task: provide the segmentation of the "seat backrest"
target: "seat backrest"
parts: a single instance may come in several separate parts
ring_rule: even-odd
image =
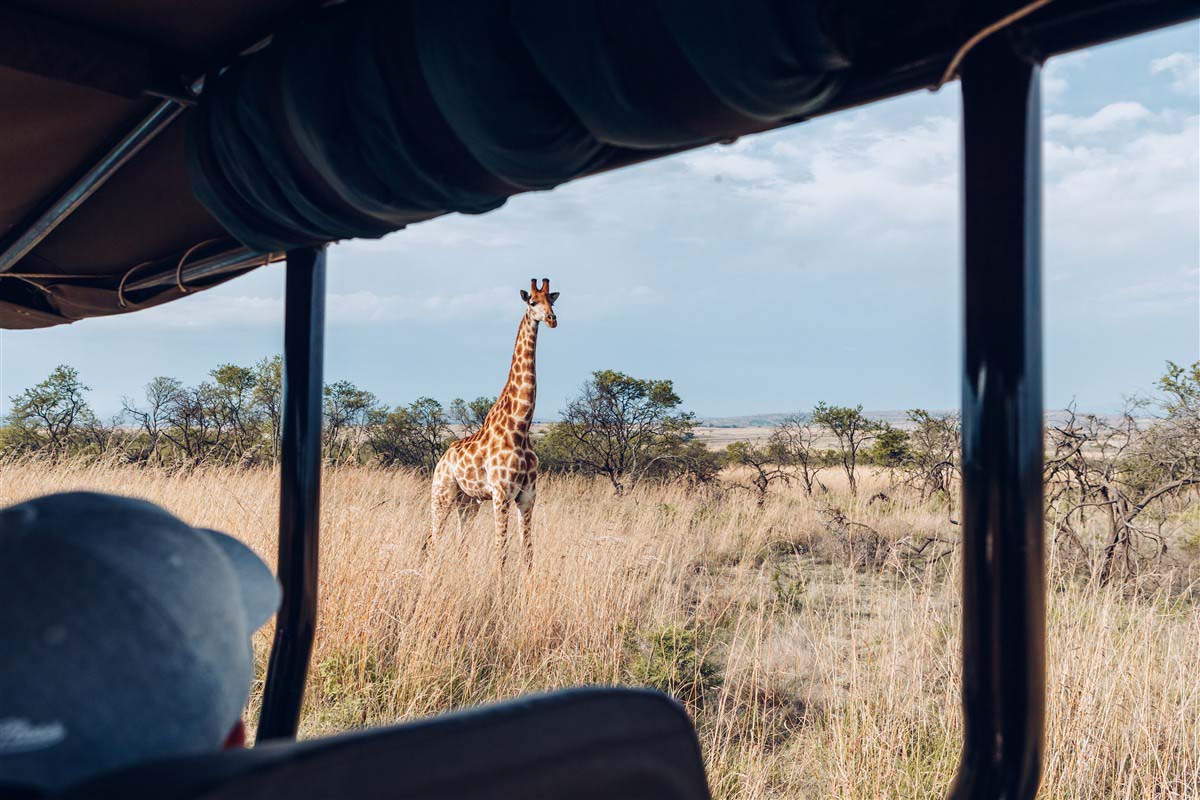
[[[661,693],[638,689],[592,688],[557,692],[435,717],[408,724],[295,743],[267,744],[251,749],[156,762],[88,781],[58,796],[63,800],[127,800],[150,797],[159,800],[382,800],[450,798],[499,800],[536,798],[650,800],[708,800],[709,794],[695,730],[683,708]]]

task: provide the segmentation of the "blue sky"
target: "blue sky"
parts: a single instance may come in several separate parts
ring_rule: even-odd
[[[522,309],[517,293],[533,277],[551,277],[561,325],[539,337],[539,418],[552,418],[592,370],[612,367],[640,376],[673,378],[687,406],[701,415],[723,416],[807,409],[820,400],[884,409],[957,407],[959,386],[958,87],[954,83],[936,94],[922,93],[513,200],[492,215],[436,219],[377,241],[336,245],[330,255],[326,380],[350,379],[391,403],[499,393]],[[1149,389],[1167,359],[1186,363],[1200,358],[1200,136],[1198,129],[1200,26],[1193,24],[1055,59],[1044,72],[1046,384],[1048,406],[1109,410],[1126,394]],[[156,374],[197,382],[218,362],[247,363],[281,348],[283,269],[272,267],[156,310],[40,331],[3,333],[0,394],[6,399],[64,362],[79,368],[97,410],[106,416]]]

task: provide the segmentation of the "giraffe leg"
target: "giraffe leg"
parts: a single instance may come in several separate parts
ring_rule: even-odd
[[[457,522],[459,539],[461,540],[465,528],[478,514],[481,503],[482,502],[463,493],[459,497],[455,507]]]
[[[522,490],[517,496],[516,500],[519,522],[519,538],[527,570],[532,570],[533,562],[533,551],[532,532],[533,512],[536,495],[535,487],[531,486]]]
[[[510,499],[511,498],[496,492],[493,496],[493,506],[495,545],[497,550],[500,568],[503,569],[506,562],[507,552],[507,533]]]
[[[457,530],[457,537],[461,544],[464,529],[467,523],[468,513],[467,505],[460,500],[455,507],[456,514]]]
[[[434,474],[431,492],[431,513],[430,530],[421,548],[422,557],[425,556],[429,548],[441,534],[449,515],[457,500],[460,490],[457,483],[448,467],[444,467],[442,462],[438,466]]]

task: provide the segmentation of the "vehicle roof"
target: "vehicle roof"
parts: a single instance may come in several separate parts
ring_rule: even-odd
[[[292,25],[319,11],[318,3],[292,0],[28,0],[8,4],[0,12],[0,108],[6,109],[0,149],[0,274],[0,328],[36,328],[157,305],[244,273],[268,259],[216,262],[226,253],[250,255],[194,197],[185,161],[184,122],[195,113],[192,81],[223,66],[285,24]],[[851,66],[839,92],[805,118],[937,85],[959,46],[986,21],[1027,5],[1021,0],[970,3],[965,0],[919,0],[907,3],[861,0],[826,4],[823,13],[837,14],[855,43]],[[1196,0],[1057,0],[1017,23],[1010,31],[1038,58],[1195,16]],[[126,163],[42,237],[28,235],[43,213],[120,140],[163,105],[170,117]],[[607,170],[675,152],[680,148],[627,149],[604,165]],[[738,136],[802,120],[789,118],[733,131]],[[192,270],[203,258],[216,267]],[[13,248],[25,235],[26,248]]]

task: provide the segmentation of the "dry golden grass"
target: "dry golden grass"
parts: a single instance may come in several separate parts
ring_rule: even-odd
[[[936,564],[854,568],[825,524],[822,509],[834,505],[890,540],[929,533],[955,538],[944,510],[907,497],[870,503],[883,478],[869,475],[857,501],[832,477],[832,494],[810,500],[797,488],[776,489],[761,510],[745,492],[713,497],[674,488],[648,488],[618,500],[602,484],[579,479],[544,479],[539,491],[535,569],[524,577],[514,540],[508,575],[497,576],[488,515],[480,515],[458,539],[452,531],[423,565],[416,550],[427,525],[427,481],[411,475],[370,469],[336,469],[325,473],[320,623],[302,730],[306,737],[419,716],[549,688],[598,683],[652,683],[685,699],[696,717],[716,797],[941,798],[956,765],[959,729],[957,570],[952,556]],[[1200,615],[1193,594],[1167,589],[1131,592],[1066,577],[1051,579],[1048,732],[1043,798],[1200,798]],[[230,531],[273,560],[278,478],[269,472],[203,468],[186,474],[107,466],[0,464],[0,505],[46,492],[84,488],[142,496],[195,523]],[[264,631],[257,641],[261,657],[270,641]]]

